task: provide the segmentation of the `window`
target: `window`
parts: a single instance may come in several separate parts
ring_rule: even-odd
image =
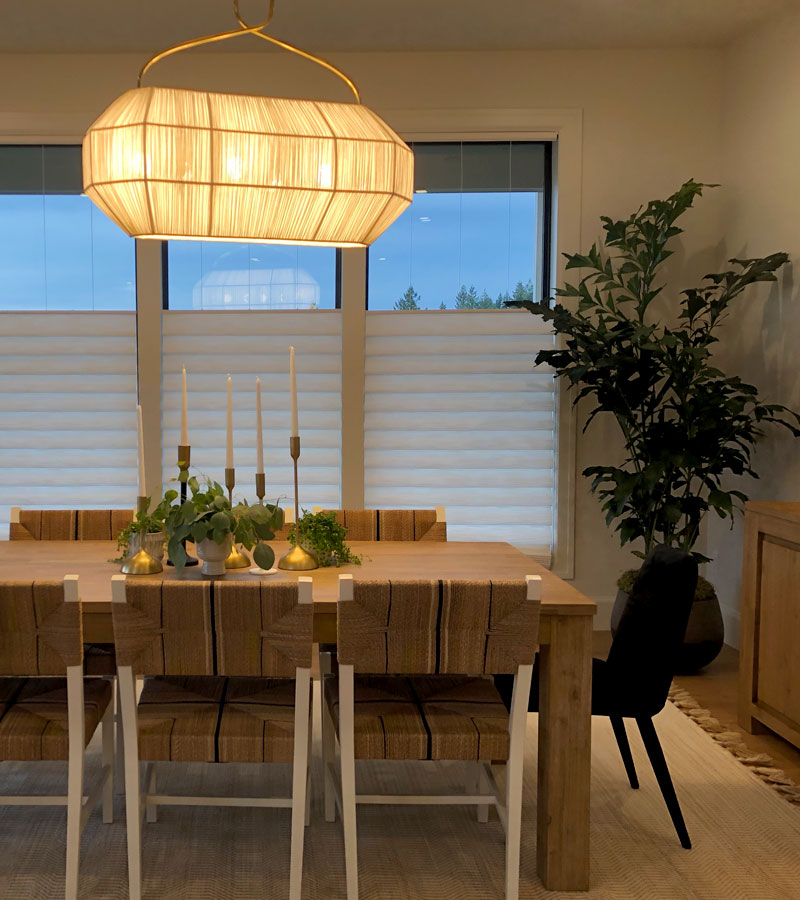
[[[186,310],[278,310],[331,309],[338,307],[337,286],[337,251],[331,248],[249,243],[170,241],[168,245],[167,266],[167,308]]]
[[[537,351],[555,346],[549,324],[527,312],[503,308],[506,297],[546,297],[550,190],[550,144],[545,142],[416,144],[415,196],[411,207],[370,247],[365,352],[365,504],[372,508],[446,506],[449,537],[455,540],[511,541],[547,565],[552,553],[555,491],[555,385],[551,370],[532,366]],[[440,316],[420,310],[449,310]]]
[[[0,273],[0,310],[53,311],[82,310],[88,311],[135,310],[135,243],[82,194],[81,155],[80,146],[25,146],[0,146]]]
[[[505,142],[412,143],[415,154],[415,192],[412,204],[369,249],[368,308],[375,310],[502,308],[504,299],[541,297],[547,293],[547,234],[549,229],[551,146],[549,142]]]

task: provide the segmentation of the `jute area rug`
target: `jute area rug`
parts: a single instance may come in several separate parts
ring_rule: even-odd
[[[800,900],[800,808],[787,803],[671,704],[656,721],[694,844],[693,851],[681,850],[637,734],[630,736],[642,789],[629,789],[607,719],[594,719],[593,744],[591,891],[587,894],[551,894],[544,890],[535,872],[536,782],[536,715],[530,715],[524,791],[521,898],[578,897],[628,900]],[[269,900],[288,896],[289,812],[282,810],[225,809],[161,807],[158,823],[144,826],[144,900]],[[358,816],[361,900],[485,900],[503,897],[503,833],[495,814],[482,826],[469,808],[361,807]],[[63,899],[65,811],[61,809],[0,807],[0,899],[13,900]],[[117,798],[115,824],[104,826],[96,810],[83,833],[81,865],[81,898],[127,898],[125,827],[122,796]],[[326,824],[322,816],[320,764],[314,769],[312,822],[306,833],[303,898],[345,898],[341,824]],[[287,767],[163,766],[158,789],[173,792],[230,794],[288,789]],[[433,773],[429,764],[360,764],[359,789],[419,792],[427,788],[462,788],[463,770],[457,764]],[[65,766],[0,764],[0,792],[53,792],[65,786]],[[97,770],[97,754],[93,747],[89,777]]]

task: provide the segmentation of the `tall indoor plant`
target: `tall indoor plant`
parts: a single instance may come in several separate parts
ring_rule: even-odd
[[[576,389],[575,402],[585,399],[591,404],[584,430],[600,412],[614,416],[624,440],[625,458],[619,465],[592,465],[582,473],[591,479],[591,490],[600,498],[608,525],[614,524],[622,545],[637,542],[634,554],[643,557],[659,542],[693,552],[701,562],[708,559],[694,550],[703,518],[711,508],[722,518],[731,518],[747,497],[742,491],[728,487],[728,476],[756,475],[752,467],[752,451],[767,424],[779,424],[799,436],[800,416],[783,406],[760,402],[756,388],[714,367],[711,352],[730,302],[752,283],[777,280],[775,274],[789,259],[784,252],[757,259],[730,259],[731,269],[704,277],[702,286],[682,291],[669,313],[671,322],[659,321],[651,306],[665,286],[658,279],[663,262],[674,252],[668,246],[683,231],[676,223],[708,185],[689,180],[665,200],[653,200],[622,221],[602,216],[604,235],[601,248],[594,244],[587,254],[565,254],[568,270],[582,270],[580,279],[555,291],[562,302],[515,300],[505,305],[525,308],[548,321],[561,339],[558,349],[539,351],[535,363],[549,365]]]

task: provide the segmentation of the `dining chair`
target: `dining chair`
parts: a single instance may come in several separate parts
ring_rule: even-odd
[[[142,818],[155,822],[159,805],[291,808],[290,900],[300,900],[305,826],[308,820],[312,619],[311,577],[301,577],[297,583],[151,581],[132,583],[120,575],[112,577],[112,616],[116,643],[123,727],[130,900],[141,898],[141,850]],[[293,768],[291,797],[204,797],[157,793],[156,763],[164,769],[169,762],[237,763],[291,763]],[[144,676],[143,688],[137,702],[136,676]],[[141,779],[140,760],[148,764]]]
[[[347,539],[353,541],[447,541],[447,536],[445,508],[441,506],[434,509],[412,509],[392,510],[362,509],[345,509],[329,510],[318,506],[313,508],[313,512],[334,512],[338,522],[347,528]]]
[[[103,821],[109,824],[113,818],[113,750],[112,685],[110,680],[83,677],[83,644],[77,575],[68,575],[61,581],[0,581],[0,761],[67,761],[67,794],[54,796],[9,794],[0,796],[0,805],[42,806],[59,805],[67,807],[65,900],[76,900],[78,894],[80,838],[84,826],[101,797]],[[90,795],[84,796],[84,751],[99,725],[102,734],[102,772]]]
[[[288,540],[289,530],[295,521],[294,506],[290,506],[283,509],[283,524],[282,528],[274,530],[274,540]]]
[[[33,510],[11,507],[9,540],[115,540],[120,532],[133,520],[134,512],[130,509]]]
[[[631,787],[638,790],[639,785],[624,723],[624,718],[633,718],[638,726],[647,754],[682,847],[691,850],[691,843],[653,718],[665,707],[694,597],[698,574],[697,562],[691,554],[662,545],[656,547],[646,558],[636,578],[606,660],[593,659],[591,714],[609,717]],[[512,686],[507,676],[498,676],[495,680],[507,706],[512,702]],[[529,711],[538,711],[538,667],[535,667],[530,694]]]
[[[356,809],[358,804],[477,805],[479,821],[488,821],[488,805],[495,805],[506,833],[505,900],[518,900],[519,878],[522,776],[527,704],[533,661],[537,646],[542,580],[536,575],[520,581],[354,581],[352,575],[340,575],[337,619],[339,676],[323,678],[323,754],[326,821],[334,821],[337,804],[343,819],[347,900],[358,900]],[[457,760],[466,763],[466,794],[424,795],[358,794],[355,786],[355,760]],[[513,677],[513,698],[510,713],[506,710],[490,676],[505,672]],[[491,761],[507,761],[504,800],[491,769]],[[338,736],[340,771],[336,778],[335,753]]]

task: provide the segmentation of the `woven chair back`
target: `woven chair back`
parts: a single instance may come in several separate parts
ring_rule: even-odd
[[[19,521],[11,523],[9,535],[10,540],[114,540],[117,536],[133,519],[133,512],[129,509],[75,510],[30,510],[20,509],[19,514]]]
[[[439,518],[435,509],[370,510],[356,509],[324,510],[336,513],[336,520],[347,528],[347,539],[354,541],[447,541],[446,522]]]
[[[115,600],[112,609],[117,661],[120,666],[131,666],[139,675],[215,675],[271,677],[293,677],[297,667],[310,667],[312,654],[313,612],[311,602],[302,602],[297,583],[287,583],[179,581],[126,582],[115,577],[113,588]]]
[[[532,664],[537,649],[540,601],[529,598],[526,581],[491,581],[425,580],[421,581],[352,581],[352,599],[341,599],[338,605],[338,658],[340,663],[354,666],[354,672],[376,674],[513,674],[520,665]]]
[[[77,576],[69,576],[63,581],[0,581],[0,676],[64,676],[68,667],[81,665],[83,661],[83,641],[80,603],[77,599]],[[64,586],[73,593],[73,599],[67,599]]]

